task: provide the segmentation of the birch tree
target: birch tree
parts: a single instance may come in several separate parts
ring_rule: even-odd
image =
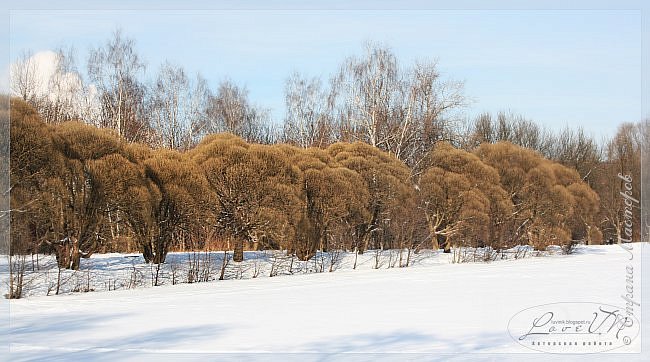
[[[19,97],[33,106],[37,106],[38,98],[39,93],[44,86],[38,65],[31,51],[23,51],[10,68],[10,86],[12,94]]]
[[[463,92],[463,82],[442,79],[435,62],[418,62],[409,67],[401,64],[391,49],[374,44],[366,44],[364,57],[351,57],[345,60],[339,72],[331,81],[332,89],[327,101],[332,103],[338,120],[340,140],[347,141],[362,141],[392,154],[412,167],[418,165],[422,157],[437,141],[453,139],[452,125],[453,111],[462,108],[467,102]]]
[[[312,147],[324,147],[330,144],[333,138],[332,119],[332,112],[327,93],[319,78],[313,78],[309,79],[294,72],[287,80],[285,86],[285,96],[286,114],[284,122],[284,136],[286,141],[303,148]]]
[[[152,89],[152,122],[153,126],[156,131],[157,141],[154,143],[159,147],[163,147],[171,149],[180,149],[185,142],[183,139],[188,132],[189,128],[189,120],[187,116],[189,105],[189,81],[183,68],[171,64],[167,62],[162,65]]]
[[[141,78],[145,70],[145,65],[136,51],[134,40],[124,36],[120,30],[116,30],[108,41],[102,46],[91,50],[88,59],[88,72],[89,78],[99,93],[101,111],[100,122],[101,127],[114,129],[118,135],[123,137],[128,141],[145,141],[148,135],[148,126],[143,114],[143,107],[145,91]]]
[[[268,120],[268,112],[251,104],[248,95],[248,90],[244,87],[238,86],[228,79],[220,83],[215,95],[210,97],[207,114],[207,121],[205,127],[206,133],[228,132],[244,139],[249,142],[258,142],[263,140],[264,136],[264,125]]]
[[[346,123],[350,126],[350,131],[356,139],[367,143],[374,147],[386,147],[388,132],[388,121],[394,109],[399,85],[399,75],[397,59],[390,49],[367,43],[364,57],[351,57],[345,60],[337,77],[334,86],[339,87],[341,100],[340,113]]]

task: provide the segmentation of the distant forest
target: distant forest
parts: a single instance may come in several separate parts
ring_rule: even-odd
[[[55,253],[60,268],[79,269],[80,259],[96,252],[142,252],[147,262],[162,263],[170,250],[233,250],[233,261],[242,261],[244,249],[282,249],[306,261],[319,250],[413,249],[430,248],[488,247],[499,249],[528,244],[541,251],[550,245],[598,244],[631,234],[639,241],[639,204],[634,205],[633,230],[626,230],[621,175],[630,175],[636,186],[631,196],[639,201],[641,146],[649,132],[647,122],[621,124],[617,134],[605,141],[594,140],[580,128],[552,132],[523,117],[504,113],[464,119],[458,114],[466,104],[462,83],[442,79],[434,62],[403,66],[389,48],[369,43],[362,54],[343,59],[339,71],[326,82],[296,73],[288,76],[285,89],[286,111],[282,122],[272,122],[267,111],[251,103],[246,90],[228,79],[213,90],[201,76],[189,77],[181,66],[164,62],[154,79],[144,80],[145,65],[136,52],[135,43],[117,30],[106,43],[90,51],[87,60],[87,81],[76,68],[71,51],[57,51],[55,71],[47,81],[42,80],[31,52],[26,52],[12,65],[11,132],[11,252],[19,255],[40,252]]]

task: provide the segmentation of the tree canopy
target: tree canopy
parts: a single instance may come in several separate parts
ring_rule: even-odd
[[[141,251],[147,262],[162,263],[169,251],[201,248],[217,239],[234,252],[234,261],[242,261],[244,249],[281,249],[306,261],[320,250],[358,250],[431,246],[446,249],[462,246],[503,248],[525,243],[539,249],[580,240],[593,244],[603,239],[598,222],[601,200],[576,170],[550,160],[532,150],[507,142],[483,143],[469,151],[440,140],[412,168],[391,153],[363,142],[337,142],[325,148],[302,148],[286,144],[265,145],[252,143],[230,133],[210,134],[186,152],[128,142],[113,131],[71,121],[55,125],[44,125],[38,113],[24,101],[13,99],[12,104],[11,202],[12,212],[12,241],[15,252],[54,251],[61,267],[78,269],[80,259],[98,251]]]

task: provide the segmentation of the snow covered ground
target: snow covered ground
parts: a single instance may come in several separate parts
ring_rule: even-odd
[[[246,278],[230,266],[231,279],[200,283],[171,285],[167,275],[163,286],[123,288],[115,290],[45,296],[43,287],[28,298],[10,301],[10,336],[11,360],[53,359],[57,360],[178,360],[182,358],[217,360],[267,359],[278,360],[388,360],[498,359],[566,360],[567,355],[541,354],[519,344],[511,336],[507,326],[514,315],[529,307],[558,302],[590,302],[626,307],[621,295],[626,292],[626,266],[633,262],[635,273],[634,288],[640,301],[641,277],[640,255],[647,260],[650,255],[648,244],[634,244],[634,261],[628,261],[629,253],[616,245],[580,247],[576,254],[503,260],[486,263],[450,263],[449,256],[436,253],[418,257],[412,268],[389,268],[388,260],[376,271],[372,252],[364,253],[354,271],[350,266],[352,255],[346,255],[335,272],[308,273],[306,269],[289,276],[269,278],[269,268],[252,278],[255,266],[249,265],[245,271]],[[134,265],[140,265],[138,259],[115,254],[99,256],[86,262],[95,263],[97,284],[106,283],[107,270],[121,271],[127,279]],[[648,360],[648,350],[641,356],[641,336],[608,355],[613,360]],[[634,313],[645,325],[638,307]],[[177,255],[178,260],[186,260],[188,255]],[[592,361],[595,355],[581,355]],[[263,268],[271,267],[268,258]]]
[[[57,269],[55,257],[48,255],[38,255],[28,256],[22,261],[18,256],[13,262],[23,262],[26,268],[22,297],[28,297],[72,293],[106,291],[142,288],[156,286],[213,281],[220,279],[246,279],[328,272],[350,269],[361,270],[395,268],[402,266],[417,267],[440,264],[449,264],[454,258],[472,262],[480,262],[487,258],[494,261],[561,253],[558,247],[544,252],[532,251],[530,247],[522,246],[499,252],[489,249],[464,249],[456,255],[427,250],[409,253],[407,249],[401,250],[370,250],[363,254],[339,251],[328,253],[319,253],[306,262],[300,261],[295,257],[287,256],[285,251],[275,251],[245,252],[245,262],[236,263],[232,262],[232,253],[216,252],[185,252],[168,254],[164,265],[146,264],[141,254],[95,254],[89,259],[82,259],[80,270],[76,271]],[[5,280],[8,276],[7,256],[0,258],[0,283],[6,284]],[[227,264],[222,263],[227,255]]]

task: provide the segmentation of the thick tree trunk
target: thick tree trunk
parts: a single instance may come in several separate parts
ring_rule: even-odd
[[[146,263],[150,263],[153,261],[154,257],[154,255],[152,245],[151,243],[145,243],[143,246],[143,256]]]
[[[244,255],[243,251],[244,247],[244,241],[238,238],[239,239],[235,240],[234,246],[233,261],[236,262],[242,262],[244,259]]]
[[[435,234],[434,234],[431,241],[431,246],[432,250],[436,251],[440,249],[440,246],[438,240],[438,236]]]
[[[63,269],[78,270],[80,266],[81,253],[79,249],[79,244],[77,238],[71,237],[60,241],[56,243],[54,248],[56,256],[57,263],[59,268]]]
[[[370,243],[371,234],[370,232],[365,234],[359,246],[358,250],[358,254],[364,254],[365,251],[368,250],[369,243]]]
[[[308,249],[304,248],[306,249],[301,249],[296,252],[296,254],[295,254],[298,259],[302,261],[306,261],[312,258],[316,254],[315,250]]]
[[[143,256],[146,263],[160,264],[165,262],[167,253],[167,249],[162,241],[156,244],[150,242],[143,245]]]
[[[155,254],[152,262],[155,264],[161,264],[165,262],[167,253],[166,251],[162,250],[163,251],[159,251]]]

